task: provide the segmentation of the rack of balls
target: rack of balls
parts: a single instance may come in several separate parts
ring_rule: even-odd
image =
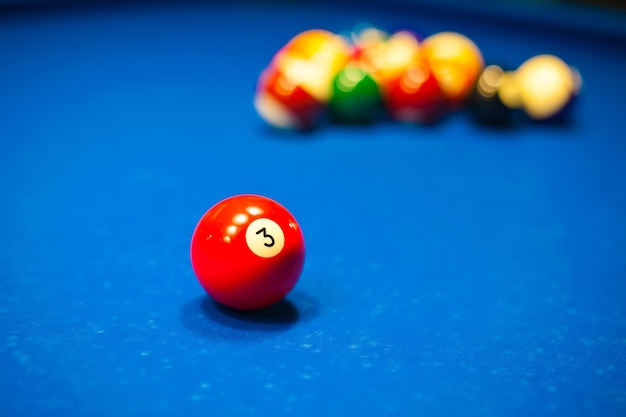
[[[538,55],[527,60],[514,70],[494,65],[486,65],[480,48],[465,35],[454,32],[439,32],[424,38],[410,31],[386,32],[370,25],[346,34],[338,34],[322,29],[313,29],[297,34],[278,50],[259,77],[254,98],[254,106],[263,120],[277,129],[310,130],[327,120],[339,123],[365,124],[388,118],[401,122],[424,124],[434,123],[450,112],[467,109],[476,123],[490,125],[511,124],[519,113],[533,121],[547,121],[565,118],[582,85],[582,78],[576,69],[554,55]]]

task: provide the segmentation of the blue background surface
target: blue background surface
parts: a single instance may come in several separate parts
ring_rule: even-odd
[[[517,17],[505,20],[493,16],[396,3],[391,7],[310,2],[257,4],[178,3],[0,9],[0,344],[0,408],[6,416],[266,415],[579,416],[626,414],[626,132],[623,121],[625,36],[599,29],[545,24]],[[505,62],[514,66],[539,53],[555,53],[577,67],[584,76],[583,93],[570,125],[529,125],[506,131],[478,128],[461,112],[430,128],[385,123],[368,128],[326,126],[306,135],[276,133],[262,124],[251,104],[256,78],[276,50],[298,31],[318,27],[342,32],[363,20],[388,28],[413,27],[425,34],[452,29],[468,35],[480,46],[488,62]],[[207,208],[224,197],[247,191],[279,199],[300,221],[307,243],[307,261],[300,283],[285,302],[262,314],[240,314],[217,307],[202,291],[191,270],[187,252],[194,225]]]

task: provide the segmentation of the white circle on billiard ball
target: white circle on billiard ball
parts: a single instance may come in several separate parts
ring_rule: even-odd
[[[246,242],[250,250],[259,257],[267,258],[271,258],[279,254],[283,249],[285,241],[284,233],[281,227],[273,220],[266,218],[258,218],[251,222],[247,227],[245,235]]]

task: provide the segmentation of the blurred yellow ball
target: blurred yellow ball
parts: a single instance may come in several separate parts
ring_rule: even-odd
[[[527,60],[516,70],[515,77],[521,106],[530,117],[536,120],[543,120],[548,119],[559,113],[575,96],[580,88],[580,78],[579,74],[558,57],[551,55],[538,55]]]

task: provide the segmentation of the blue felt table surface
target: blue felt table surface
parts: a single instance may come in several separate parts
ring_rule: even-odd
[[[18,10],[0,16],[0,409],[3,416],[266,415],[531,416],[626,416],[626,130],[624,123],[624,39],[607,36],[409,8],[340,7],[329,4],[259,5],[198,4]],[[326,126],[306,135],[280,134],[264,126],[251,107],[256,78],[273,54],[292,34],[317,26],[336,31],[349,29],[361,20],[387,27],[414,26],[426,34],[451,29],[467,34],[481,47],[487,60],[518,65],[533,54],[554,53],[576,66],[584,77],[583,91],[571,125],[527,125],[508,131],[478,128],[461,112],[430,128],[384,123],[370,127]],[[299,219],[307,242],[307,261],[299,284],[286,302],[263,314],[242,315],[217,307],[204,293],[192,273],[187,252],[194,225],[207,208],[226,196],[252,191],[280,200]]]

